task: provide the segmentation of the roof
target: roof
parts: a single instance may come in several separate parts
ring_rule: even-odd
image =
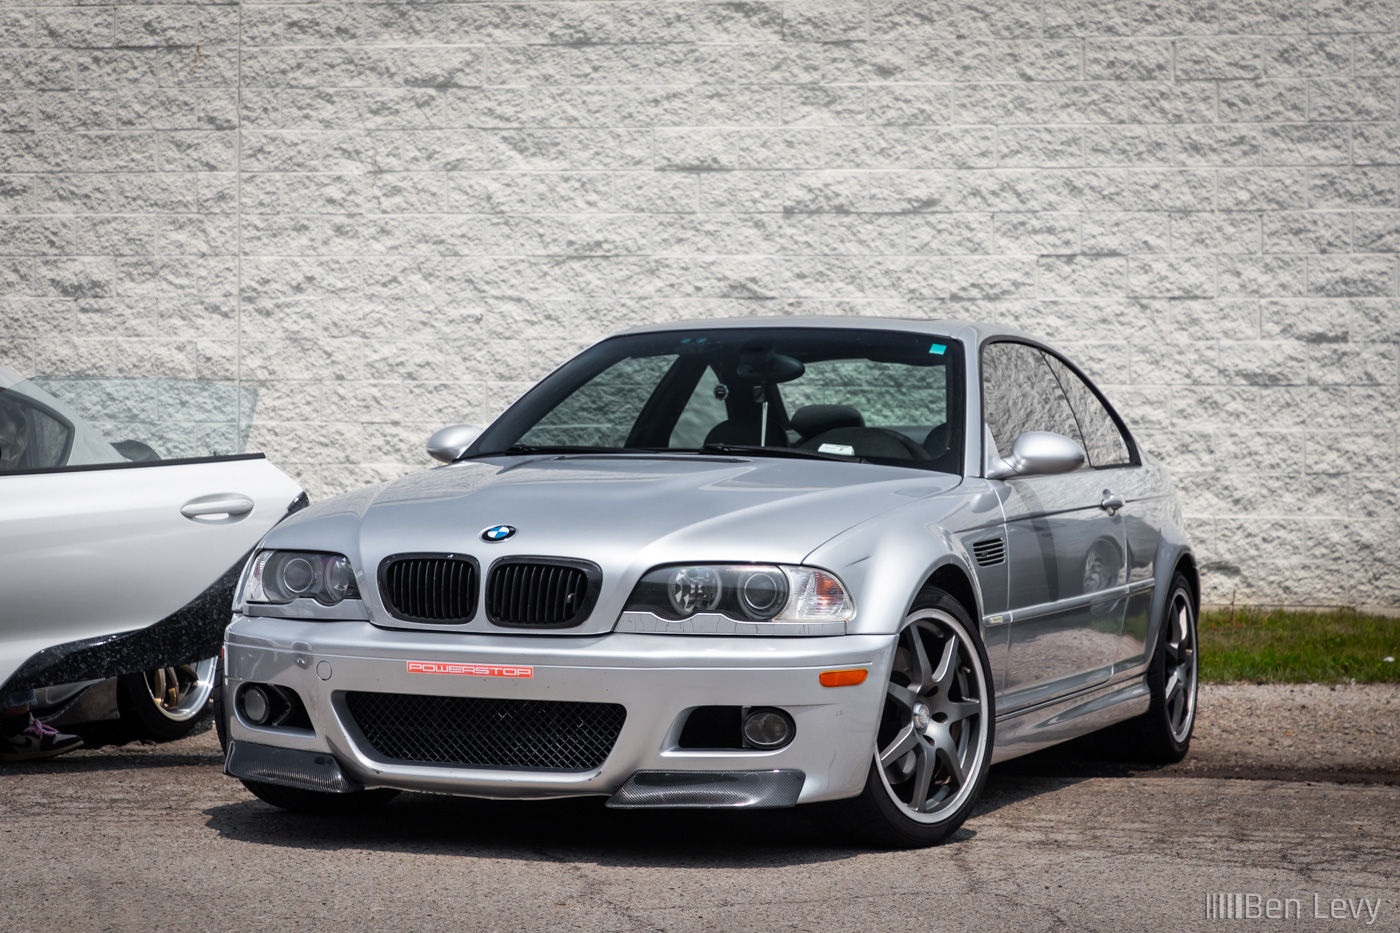
[[[975,345],[990,337],[1003,336],[1030,338],[1027,334],[1006,326],[958,320],[937,320],[851,316],[755,316],[742,318],[700,319],[656,323],[636,326],[621,332],[629,334],[712,328],[765,328],[816,327],[909,332],[954,338]]]

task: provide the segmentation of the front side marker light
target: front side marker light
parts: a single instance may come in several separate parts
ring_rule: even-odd
[[[819,682],[825,687],[855,686],[864,683],[868,676],[868,669],[847,669],[822,672],[819,676]]]

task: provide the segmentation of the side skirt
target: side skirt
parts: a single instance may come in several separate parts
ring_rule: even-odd
[[[1121,681],[1101,686],[1029,709],[1019,710],[997,720],[993,764],[1029,754],[1078,737],[1147,712],[1150,703],[1149,686],[1140,674],[1129,681]]]

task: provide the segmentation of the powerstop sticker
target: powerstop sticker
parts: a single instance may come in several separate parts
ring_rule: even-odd
[[[438,674],[515,678],[533,678],[533,667],[491,665],[422,661],[407,661],[407,673]]]

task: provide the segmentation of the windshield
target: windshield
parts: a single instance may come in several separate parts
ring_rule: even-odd
[[[469,450],[467,456],[539,451],[692,451],[860,460],[960,473],[962,460],[962,345],[949,339],[912,334],[833,328],[699,329],[614,337],[589,349],[539,384],[500,417]]]

